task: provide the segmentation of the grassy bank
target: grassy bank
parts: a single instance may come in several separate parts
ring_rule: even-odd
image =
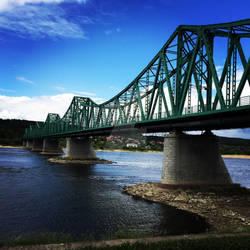
[[[246,249],[250,249],[250,236],[241,236],[239,237],[228,237],[218,238],[212,237],[214,238],[200,239],[189,239],[183,240],[165,241],[153,243],[143,244],[145,243],[136,243],[132,244],[126,243],[119,246],[103,247],[97,247],[99,248],[94,247],[78,248],[79,249],[92,250],[96,249],[101,250],[145,250],[145,249],[150,250],[174,250],[178,249],[193,250],[199,249],[206,250],[228,249],[227,250],[231,249],[240,250]]]
[[[172,250],[176,249],[181,250],[194,250],[198,249],[207,250],[221,250],[223,249],[228,250],[232,249],[239,250],[250,249],[250,234],[239,234],[241,235],[233,234],[220,234],[216,235],[206,234],[200,234],[196,235],[184,235],[176,236],[158,237],[152,238],[130,239],[95,241],[91,242],[87,241],[83,242],[76,242],[70,243],[66,241],[67,243],[40,245],[34,245],[37,244],[43,244],[43,242],[38,243],[34,243],[33,239],[33,245],[28,246],[27,242],[18,242],[22,244],[0,245],[0,249],[7,249],[11,250],[22,249],[30,250],[34,249],[38,250],[47,249],[54,249],[67,250],[71,249],[86,250],[131,250]],[[53,239],[51,243],[54,243]]]
[[[96,250],[94,249],[103,250],[146,250],[144,249],[151,250],[177,250],[175,249],[182,250],[201,250],[199,249],[206,250],[223,250],[221,249],[230,250],[230,249],[239,250],[250,249],[250,236],[240,236],[238,237],[223,237],[221,238],[211,237],[204,239],[192,239],[178,240],[164,241],[145,244],[143,243],[133,243],[135,244],[126,243],[119,246],[95,247],[91,247],[79,248],[77,249],[92,250]]]
[[[2,246],[3,247],[9,247],[24,246],[33,245],[48,244],[64,242],[64,243],[71,242],[73,241],[72,236],[68,234],[45,233],[44,233],[40,233],[36,234],[30,234],[19,236],[17,236],[7,240],[0,240],[0,250]]]

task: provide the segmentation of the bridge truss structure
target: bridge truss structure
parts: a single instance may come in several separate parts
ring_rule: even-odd
[[[250,45],[249,41],[250,35],[250,19],[235,22],[209,25],[182,25],[177,28],[165,44],[151,61],[129,85],[114,97],[99,105],[89,98],[75,96],[62,119],[58,114],[48,114],[47,119],[43,124],[39,123],[26,129],[24,139],[39,138],[51,136],[65,137],[69,135],[99,135],[108,133],[112,131],[130,131],[130,129],[138,129],[143,132],[155,132],[177,130],[193,130],[216,129],[250,127]]]

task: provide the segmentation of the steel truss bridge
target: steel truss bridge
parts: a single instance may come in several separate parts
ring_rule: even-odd
[[[160,132],[175,130],[198,130],[213,129],[242,128],[250,126],[250,45],[249,41],[250,35],[250,19],[235,22],[210,25],[182,25],[178,27],[158,53],[133,81],[124,89],[111,99],[101,104],[97,104],[89,98],[75,96],[63,118],[56,114],[49,113],[46,120],[26,129],[24,139],[40,138],[52,136],[56,137],[100,135],[115,133],[131,132],[137,130],[145,133],[150,132]]]

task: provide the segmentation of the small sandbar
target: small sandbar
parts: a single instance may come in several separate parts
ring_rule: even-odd
[[[250,155],[222,155],[223,158],[227,158],[242,159],[250,159]]]
[[[92,159],[75,159],[63,157],[52,157],[47,160],[50,162],[62,164],[79,164],[83,165],[92,164],[111,164],[116,163],[108,160],[96,158]]]

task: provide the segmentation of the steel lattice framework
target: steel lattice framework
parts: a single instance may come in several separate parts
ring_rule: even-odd
[[[249,115],[250,107],[250,91],[249,87],[250,81],[250,60],[249,55],[250,45],[249,41],[250,35],[250,19],[235,22],[211,25],[182,25],[177,28],[159,52],[144,69],[125,89],[108,101],[101,104],[97,104],[89,98],[81,97],[74,97],[65,115],[61,118],[56,114],[48,114],[45,123],[26,129],[24,139],[51,136],[65,136],[71,134],[91,133],[95,131],[103,131],[117,127],[121,130],[130,127],[157,127],[157,123],[162,125],[157,131],[166,131],[171,129],[164,129],[164,125],[181,119],[181,123],[191,119],[198,121],[204,117],[219,114],[219,117],[237,111],[246,110]],[[168,127],[174,130],[174,124]],[[216,61],[224,63],[218,65]],[[217,119],[215,115],[213,119]]]

